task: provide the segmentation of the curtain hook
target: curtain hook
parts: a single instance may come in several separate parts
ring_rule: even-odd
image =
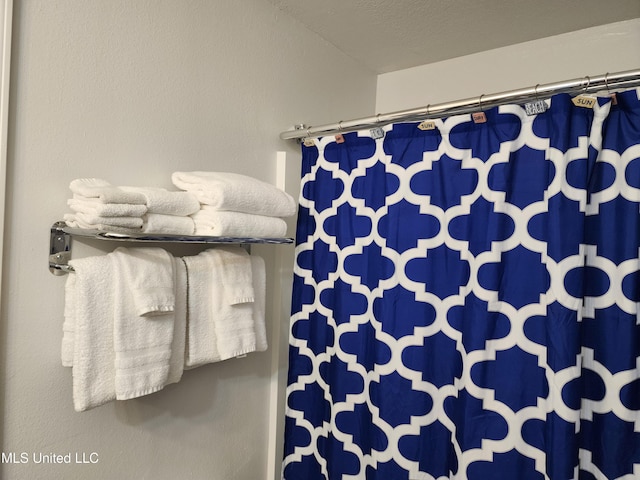
[[[427,110],[427,116],[430,116],[430,104],[428,104],[426,108]]]
[[[590,85],[590,77],[588,76],[584,77],[587,79],[587,84],[584,89],[583,93],[586,93]]]
[[[536,84],[535,88],[534,89],[534,93],[536,101],[539,101],[538,90],[538,88],[540,84]]]
[[[482,99],[484,95],[485,94],[481,94],[478,100],[479,104],[479,108],[482,112]]]
[[[376,116],[376,121],[379,125],[381,123],[380,116],[382,114],[378,113]]]
[[[343,121],[341,121],[343,120],[339,121],[338,126],[339,132],[342,133],[343,131],[342,125]]]
[[[608,94],[611,94],[610,89],[608,82],[608,77],[609,73],[608,71],[605,75],[604,81]]]

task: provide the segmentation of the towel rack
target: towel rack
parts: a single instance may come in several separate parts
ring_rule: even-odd
[[[124,234],[112,232],[68,227],[64,221],[59,221],[52,224],[50,236],[49,269],[53,275],[64,275],[74,270],[68,263],[72,252],[72,236],[112,241],[135,242],[210,244],[290,244],[295,241],[291,238],[229,237],[193,236],[161,234]]]

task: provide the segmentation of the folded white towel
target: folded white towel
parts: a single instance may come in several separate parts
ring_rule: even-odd
[[[157,288],[160,299],[166,294],[167,286],[162,280],[146,287],[138,283],[142,276],[137,277],[139,271],[147,271],[149,281],[165,278],[165,273],[170,270],[169,280],[172,291],[174,282],[173,260],[164,250],[165,258],[160,262],[159,249],[133,249],[119,248],[106,256],[111,257],[114,273],[114,306],[113,345],[115,352],[115,385],[116,399],[123,400],[134,398],[156,392],[162,389],[168,383],[171,358],[171,349],[174,338],[174,330],[175,316],[173,312],[175,304],[171,305],[170,312],[160,313],[165,311],[163,306],[154,306],[156,315],[150,316],[140,316],[136,310],[139,304],[137,294],[146,289],[145,294],[153,297],[153,290]],[[156,268],[151,267],[154,259],[157,263]],[[157,299],[152,299],[151,304],[155,304]],[[144,250],[152,250],[152,252],[141,252]]]
[[[115,225],[109,220],[105,223],[89,223],[78,217],[79,213],[66,213],[62,216],[65,222],[68,226],[75,228],[81,228],[106,232],[135,233],[140,233],[142,230],[142,226],[144,223],[141,217],[101,217],[104,219],[110,219],[117,220],[123,225]],[[126,225],[131,225],[130,227]]]
[[[133,248],[117,247],[112,254],[117,261],[114,272],[121,276],[123,281],[131,292],[133,304],[132,313],[138,316],[153,316],[175,311],[176,300],[173,257],[162,248],[149,247]]]
[[[175,304],[173,337],[173,341],[171,347],[171,357],[169,363],[169,372],[166,384],[178,383],[183,375],[185,360],[186,338],[187,306],[187,278],[186,267],[181,258],[173,258],[175,277],[175,296],[176,300]]]
[[[156,234],[189,235],[193,235],[195,228],[194,222],[192,218],[187,216],[178,216],[152,213],[148,213],[142,216],[144,222],[142,230],[143,233]]]
[[[193,256],[186,256],[182,258],[186,267],[188,281],[187,304],[187,312],[185,368],[193,368],[220,360],[217,345],[213,320],[213,309],[212,286],[214,278],[214,264],[212,248]],[[216,298],[222,297],[223,293],[220,287],[217,292]]]
[[[193,172],[173,172],[172,181],[176,187],[194,194],[202,204],[209,205],[221,210],[240,212],[277,217],[287,217],[293,215],[296,210],[295,200],[285,192],[270,184],[248,176],[233,173],[197,171]]]
[[[103,203],[94,198],[83,198],[78,195],[74,195],[74,198],[68,200],[67,203],[72,211],[75,212],[100,217],[139,217],[147,212],[147,205],[137,205],[118,203]]]
[[[92,226],[108,226],[135,229],[141,229],[143,225],[143,219],[139,216],[132,216],[126,217],[122,216],[110,217],[104,217],[82,213],[76,213],[75,216],[76,221],[80,224]]]
[[[146,205],[149,213],[179,216],[188,216],[198,211],[200,207],[198,199],[191,193],[183,191],[169,191],[163,188],[147,187],[138,187],[122,186],[121,189],[127,192],[132,192],[139,193],[145,196],[146,200]]]
[[[219,211],[213,208],[203,206],[201,210],[192,216],[195,226],[194,234],[208,236],[249,237],[282,237],[286,235],[287,225],[285,221],[281,218],[265,216],[239,212]]]
[[[146,204],[146,198],[143,194],[136,192],[127,192],[117,187],[102,179],[94,178],[79,178],[71,181],[69,188],[75,194],[81,195],[88,198],[95,198],[104,203],[142,204]]]
[[[251,256],[249,260],[249,268],[252,278],[252,288],[255,293],[255,301],[246,303],[239,303],[223,308],[224,315],[214,316],[217,345],[221,360],[233,358],[253,352],[266,350],[267,344],[264,312],[265,310],[265,272],[264,261],[261,257]]]
[[[75,410],[81,412],[98,406],[115,399],[115,370],[114,365],[113,330],[114,294],[113,286],[112,263],[108,256],[97,256],[69,260],[69,264],[75,269],[75,290],[70,301],[74,301],[74,306],[68,313],[75,312],[73,324],[73,400]]]

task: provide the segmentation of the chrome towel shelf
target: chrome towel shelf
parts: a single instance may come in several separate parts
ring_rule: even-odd
[[[71,258],[72,248],[72,237],[76,236],[83,238],[127,242],[168,243],[213,244],[290,244],[295,241],[291,238],[227,237],[193,236],[158,234],[125,234],[103,231],[68,227],[64,221],[59,221],[52,224],[50,236],[49,271],[55,275],[64,275],[74,270],[68,263]]]

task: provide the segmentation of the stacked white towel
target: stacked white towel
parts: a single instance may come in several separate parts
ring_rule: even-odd
[[[195,195],[201,205],[200,211],[192,215],[195,225],[195,235],[250,237],[280,237],[285,235],[287,227],[284,218],[294,215],[296,211],[296,202],[290,195],[274,186],[254,178],[234,173],[193,171],[195,172],[173,172],[172,177],[173,184],[180,189]]]
[[[190,215],[198,211],[200,207],[198,199],[192,194],[182,191],[170,191],[161,188],[147,187],[114,186],[105,180],[96,178],[80,178],[72,181],[69,187],[74,195],[67,202],[72,212],[64,215],[64,219],[70,227],[124,233],[136,233],[190,235],[194,233],[194,223]]]

